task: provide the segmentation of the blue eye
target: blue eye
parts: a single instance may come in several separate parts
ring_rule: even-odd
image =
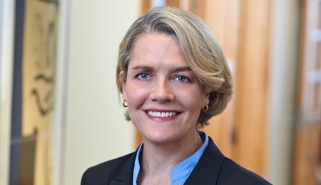
[[[148,80],[150,77],[151,76],[147,73],[140,73],[137,75],[138,79],[144,80]]]
[[[187,77],[183,76],[176,76],[176,80],[178,80],[180,82],[186,83],[190,81]]]

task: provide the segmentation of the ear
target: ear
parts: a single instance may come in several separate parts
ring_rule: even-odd
[[[119,90],[122,94],[124,100],[127,100],[127,96],[126,85],[126,76],[124,72],[125,71],[120,71],[119,75],[118,76],[118,84]]]
[[[206,91],[204,94],[203,99],[203,104],[206,105],[204,104],[209,104],[209,101],[210,91]]]

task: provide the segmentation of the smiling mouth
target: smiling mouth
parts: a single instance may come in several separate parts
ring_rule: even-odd
[[[180,113],[176,112],[165,112],[151,111],[147,111],[147,114],[150,116],[164,118],[172,117],[177,115]]]

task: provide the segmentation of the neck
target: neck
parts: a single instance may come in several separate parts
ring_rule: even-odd
[[[144,141],[144,148],[140,159],[141,163],[141,168],[140,179],[151,177],[160,177],[165,178],[161,174],[165,175],[169,180],[171,170],[174,166],[194,153],[202,144],[202,140],[197,132],[196,132],[178,141],[172,142],[165,144],[156,144],[148,141]]]

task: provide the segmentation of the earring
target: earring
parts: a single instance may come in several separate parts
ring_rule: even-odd
[[[122,102],[123,107],[127,108],[128,106],[128,102],[125,100],[123,100],[123,104]]]
[[[202,110],[203,112],[207,112],[209,108],[208,104],[206,104],[206,105],[202,107]]]

